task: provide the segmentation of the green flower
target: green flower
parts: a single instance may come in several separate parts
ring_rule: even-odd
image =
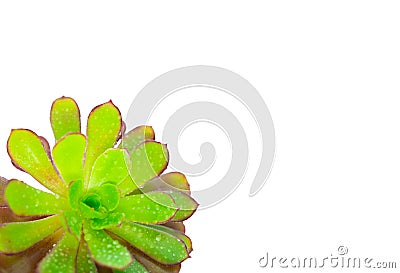
[[[26,129],[12,130],[7,143],[7,149],[13,164],[19,169],[28,173],[51,192],[45,192],[34,188],[21,181],[1,179],[0,188],[0,270],[7,272],[31,272],[36,270],[41,273],[75,272],[80,273],[99,272],[179,272],[181,262],[188,258],[192,249],[191,240],[185,235],[183,222],[193,214],[198,205],[190,196],[189,184],[183,174],[174,172],[161,175],[168,165],[168,153],[166,145],[156,142],[152,127],[140,126],[125,134],[120,112],[111,101],[95,107],[88,117],[86,136],[81,134],[80,113],[74,99],[63,97],[53,102],[50,119],[56,142],[52,150],[45,139]]]

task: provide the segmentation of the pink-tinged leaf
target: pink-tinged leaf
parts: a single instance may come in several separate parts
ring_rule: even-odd
[[[64,236],[61,240],[52,250],[40,263],[38,267],[39,273],[45,273],[68,272],[75,272],[76,259],[79,243],[78,239],[70,233],[66,232]]]
[[[6,188],[5,193],[5,197],[9,206],[14,212],[16,214],[20,216],[50,215],[59,213],[64,210],[68,208],[68,202],[66,198],[56,195],[44,192],[40,190],[34,188],[28,185],[23,182],[16,180],[10,180]]]
[[[181,222],[169,222],[162,225],[165,226],[181,232],[184,233],[185,233],[186,230],[185,225]]]
[[[81,134],[75,133],[73,134],[68,134],[61,138],[56,144],[53,149],[52,154],[54,162],[56,166],[64,180],[68,184],[73,181],[83,180],[83,171],[84,155],[86,147],[86,137]]]
[[[104,104],[98,106],[93,109],[88,118],[87,133],[87,137],[88,145],[86,151],[86,158],[84,168],[84,185],[87,186],[89,180],[93,165],[98,156],[110,148],[114,146],[120,136],[120,132],[122,125],[122,121],[120,113],[117,107],[110,101]]]
[[[138,224],[136,223],[124,222],[120,227],[108,229],[113,233],[125,240],[133,246],[143,252],[151,258],[163,264],[171,265],[180,263],[189,257],[189,255],[185,243],[180,239],[166,232],[155,229],[147,225]]]
[[[28,222],[23,222],[9,223],[0,225],[0,252],[8,253],[11,254],[20,252],[25,250],[39,242],[56,231],[61,227],[61,222],[58,216],[51,216],[46,218],[34,221]]]
[[[51,110],[50,117],[51,124],[56,141],[60,139],[68,133],[80,133],[81,126],[80,121],[80,112],[78,106],[75,101],[71,98],[67,97],[61,97],[53,102]]]
[[[136,147],[138,145],[144,141],[150,140],[154,140],[155,138],[155,134],[153,128],[149,126],[140,126],[133,129],[129,132],[126,134],[122,136],[120,147],[123,148],[127,149],[130,154]]]
[[[190,186],[185,175],[181,173],[177,172],[170,172],[172,173],[167,173],[160,176],[161,180],[166,184],[174,188],[174,190],[179,190],[187,194],[190,194]]]
[[[128,154],[125,149],[108,149],[98,157],[94,163],[89,181],[88,188],[92,188],[97,187],[106,182],[111,182],[115,184],[119,184],[129,175],[129,171],[131,167],[131,162]]]
[[[87,244],[84,240],[81,240],[79,247],[76,263],[76,273],[96,273],[98,272],[95,264],[90,255]]]
[[[27,250],[17,254],[11,255],[0,254],[0,272],[7,273],[29,273],[36,272],[37,265],[45,256],[60,239],[63,233],[61,229],[60,229],[48,237]]]
[[[197,209],[198,207],[198,203],[192,198],[188,195],[181,192],[175,191],[168,192],[168,194],[172,197],[176,204],[176,205],[179,209],[178,211],[172,220],[173,221],[183,221],[191,217]]]
[[[125,214],[125,220],[135,222],[146,224],[152,223],[153,224],[164,223],[168,221],[174,217],[177,211],[176,205],[172,198],[168,194],[161,192],[153,192],[148,194],[134,195],[128,196],[121,198],[119,205],[115,211]]]
[[[12,131],[9,137],[7,145],[8,152],[13,163],[13,164],[28,173],[44,186],[55,193],[64,196],[66,195],[67,188],[65,183],[59,176],[40,139],[34,132],[24,129],[11,130]]]
[[[117,240],[113,240],[105,231],[101,230],[94,230],[90,228],[89,224],[84,224],[84,238],[88,245],[89,250],[92,257],[97,263],[101,265],[118,269],[124,269],[132,263],[132,258],[129,252],[126,247],[122,246]]]
[[[139,189],[135,190],[132,194],[144,193],[148,192],[157,191],[181,191],[186,194],[190,195],[190,187],[188,182],[186,178],[182,173],[176,172],[171,172],[154,178],[142,185]]]
[[[29,216],[31,217],[18,216],[7,206],[0,206],[0,224],[14,222],[24,222],[38,220],[44,218],[41,216]]]

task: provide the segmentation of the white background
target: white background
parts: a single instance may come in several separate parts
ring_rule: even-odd
[[[400,195],[400,5],[398,1],[241,1],[144,1],[140,4],[129,1],[28,1],[2,1],[0,5],[0,175],[10,178],[16,177],[30,181],[29,177],[12,168],[6,152],[6,140],[11,129],[20,127],[32,129],[53,141],[48,121],[50,105],[55,98],[64,95],[73,96],[80,105],[84,120],[92,107],[111,98],[125,116],[134,97],[148,82],[163,73],[179,67],[201,64],[223,67],[238,73],[251,82],[261,93],[269,108],[275,124],[277,144],[275,163],[270,178],[261,192],[251,199],[248,194],[255,170],[250,170],[243,183],[233,195],[215,207],[197,212],[187,223],[187,230],[194,243],[193,257],[183,264],[182,272],[268,272],[258,266],[258,261],[267,251],[276,256],[310,256],[323,257],[335,254],[338,246],[346,245],[352,257],[365,256],[383,260],[397,260],[400,267],[400,223],[399,219]],[[275,272],[296,272],[300,270],[279,269]],[[192,149],[190,142],[186,140],[187,149]]]

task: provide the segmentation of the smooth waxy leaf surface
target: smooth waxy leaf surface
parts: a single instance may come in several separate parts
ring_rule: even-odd
[[[89,253],[87,245],[85,241],[86,240],[81,240],[79,247],[79,248],[76,261],[76,273],[97,273],[97,269],[96,266]]]
[[[173,190],[177,191],[181,191],[187,194],[190,194],[190,187],[188,182],[186,178],[182,173],[176,172],[172,172],[170,173],[164,174],[153,179],[147,182],[139,189],[137,191],[145,192],[158,191],[169,191]]]
[[[58,140],[68,133],[80,133],[80,126],[81,128],[80,119],[80,112],[78,107],[75,101],[71,98],[66,97],[62,97],[54,101],[51,109],[50,120],[54,135],[56,140]]]
[[[127,149],[130,154],[134,149],[135,149],[137,145],[144,141],[149,140],[154,140],[155,138],[155,134],[153,128],[149,126],[139,126],[124,135],[121,142],[120,147]]]
[[[149,226],[135,223],[123,222],[120,228],[111,228],[109,230],[127,241],[153,259],[164,264],[177,264],[188,258],[188,254],[186,246],[183,241],[168,233],[153,228]]]
[[[91,225],[91,228],[95,230],[105,229],[108,228],[115,227],[121,224],[122,221],[124,217],[125,216],[121,213],[117,213],[119,212],[115,213],[112,213],[108,214],[106,218],[102,219],[93,219],[90,221]]]
[[[152,141],[148,141],[150,142],[145,142],[137,147],[132,153],[131,158],[132,164],[131,175],[133,180],[137,186],[141,185],[152,178],[153,178],[163,172],[167,166],[168,162],[168,152],[166,146],[160,143]]]
[[[183,233],[174,229],[161,225],[148,225],[155,229],[168,233],[177,238],[178,238],[184,242],[186,246],[188,253],[189,253],[193,250],[192,247],[192,243],[189,237],[187,236]]]
[[[17,254],[11,255],[5,255],[0,253],[0,272],[5,273],[29,273],[36,272],[37,266],[39,263],[45,256],[52,247],[59,241],[63,234],[62,229],[59,230],[43,240],[42,240],[27,250]]]
[[[106,183],[102,185],[96,190],[96,193],[100,196],[101,205],[104,207],[109,211],[111,211],[115,209],[118,205],[120,200],[120,194],[118,189],[116,185],[110,183]]]
[[[34,133],[28,130],[22,129],[12,130],[7,143],[8,152],[14,164],[28,173],[44,186],[55,193],[62,195],[66,195],[66,185],[59,176],[54,167],[39,137]]]
[[[56,214],[68,208],[68,204],[67,199],[57,196],[59,195],[50,194],[34,188],[20,181],[16,180],[11,180],[8,185],[5,191],[5,196],[8,203],[10,207],[17,215],[24,216],[47,215]]]
[[[66,223],[66,230],[74,234],[79,238],[81,237],[83,220],[78,212],[73,210],[69,210],[71,211],[65,211],[64,214],[65,219]]]
[[[56,166],[64,180],[68,184],[73,181],[83,180],[83,169],[84,155],[86,147],[86,137],[81,134],[69,134],[60,139],[56,144],[53,149],[52,154],[54,162]]]
[[[123,149],[108,149],[96,159],[93,168],[90,178],[89,183],[89,189],[100,185],[106,182],[110,182],[118,184],[126,178],[129,174],[129,170],[131,167],[131,165],[128,153]]]
[[[157,176],[163,172],[166,168],[168,164],[168,151],[166,145],[153,141],[146,141],[141,144],[132,152],[131,157],[132,166],[130,175],[120,184],[120,188],[123,196],[124,195],[131,192],[139,187],[149,180]]]
[[[67,232],[61,240],[52,250],[42,261],[39,265],[39,272],[42,273],[70,272],[75,272],[76,258],[77,253],[79,244],[79,242],[77,238],[71,234]]]
[[[176,205],[179,209],[176,214],[172,220],[173,221],[182,221],[188,219],[196,210],[198,206],[198,203],[192,198],[190,196],[183,193],[181,192],[173,191],[168,193],[174,200],[176,204]]]
[[[132,258],[128,250],[117,241],[112,239],[111,237],[102,230],[94,230],[90,228],[86,223],[84,226],[84,237],[88,245],[88,247],[93,258],[99,264],[120,269],[122,269],[126,267],[132,262]]]
[[[160,192],[155,192],[146,194],[127,196],[121,199],[119,205],[115,211],[120,212],[125,214],[125,219],[130,221],[148,224],[149,223],[163,223],[174,217],[177,210],[176,205],[172,198],[168,194]]]
[[[135,259],[140,263],[147,269],[149,273],[151,272],[160,273],[178,273],[180,270],[181,266],[180,264],[172,265],[165,265],[155,261],[136,249],[132,248],[131,247],[130,250]]]
[[[61,222],[58,216],[51,216],[46,218],[34,221],[24,222],[8,223],[0,226],[0,252],[11,253],[17,253],[22,251],[32,246],[53,233],[61,227]]]
[[[99,218],[97,219],[102,219],[106,217],[108,215],[104,212],[95,210],[94,208],[90,206],[83,202],[80,202],[79,205],[79,209],[81,213],[85,218],[92,219]],[[94,200],[93,198],[92,200]]]
[[[69,202],[71,207],[78,210],[80,202],[84,192],[83,189],[83,182],[81,181],[75,181],[70,185],[69,194]]]
[[[84,178],[85,186],[89,182],[89,178],[92,170],[93,165],[98,156],[114,145],[120,136],[120,132],[122,124],[121,116],[119,111],[112,102],[108,102],[93,109],[88,118],[87,131],[87,138],[88,144],[86,152],[86,159],[84,167]]]

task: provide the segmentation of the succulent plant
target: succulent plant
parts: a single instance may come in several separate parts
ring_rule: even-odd
[[[101,272],[179,272],[181,263],[188,258],[192,248],[191,240],[184,234],[185,228],[182,222],[194,213],[198,205],[190,196],[189,184],[183,174],[175,172],[162,174],[167,167],[169,158],[166,145],[156,142],[153,129],[148,126],[140,126],[125,134],[125,126],[118,109],[111,101],[95,107],[88,117],[86,135],[81,133],[80,111],[73,98],[63,97],[54,101],[51,110],[50,119],[56,143],[52,149],[46,139],[27,129],[12,130],[7,143],[7,149],[12,162],[16,168],[28,173],[49,191],[42,191],[16,179],[8,180],[0,177],[0,272],[32,272],[47,273],[74,272],[78,273]]]

